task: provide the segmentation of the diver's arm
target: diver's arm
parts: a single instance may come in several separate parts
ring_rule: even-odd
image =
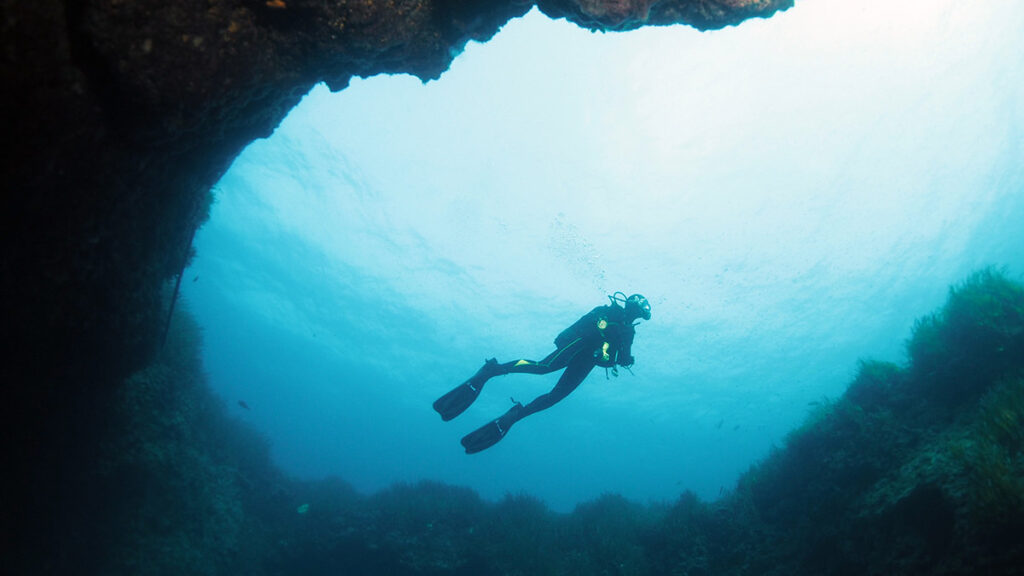
[[[635,334],[635,330],[631,325],[623,330],[622,341],[617,358],[617,363],[622,366],[628,368],[634,364],[635,360],[631,353],[631,348]]]

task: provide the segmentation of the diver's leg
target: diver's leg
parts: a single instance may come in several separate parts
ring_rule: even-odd
[[[475,401],[486,382],[492,377],[512,373],[546,374],[564,368],[583,348],[582,340],[576,340],[565,347],[557,349],[539,362],[524,359],[500,364],[494,358],[487,360],[475,375],[434,402],[433,407],[441,416],[443,420],[448,421],[462,413]]]
[[[578,339],[562,348],[557,349],[540,361],[535,361],[524,359],[509,362],[501,365],[503,373],[547,374],[561,369],[570,363],[584,347],[582,339]]]
[[[595,366],[591,358],[578,357],[568,365],[555,386],[551,391],[538,397],[524,407],[517,415],[517,420],[550,407],[563,399],[578,387]]]
[[[502,439],[514,423],[528,415],[547,408],[561,400],[578,387],[595,365],[593,359],[587,355],[577,354],[568,365],[552,391],[537,398],[527,406],[517,403],[502,416],[486,424],[462,438],[461,442],[468,454],[476,453],[491,447]]]

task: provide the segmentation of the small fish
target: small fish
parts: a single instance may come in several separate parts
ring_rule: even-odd
[[[197,274],[192,280],[192,282],[196,282],[198,280],[199,276]]]
[[[238,405],[242,408],[246,410],[250,410],[250,408],[248,404],[243,400],[238,400]]]
[[[310,505],[307,503],[301,505],[297,507],[296,512],[299,514],[305,514],[309,511]]]

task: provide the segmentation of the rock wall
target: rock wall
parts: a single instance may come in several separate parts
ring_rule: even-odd
[[[115,384],[146,363],[161,343],[169,307],[168,288],[189,260],[193,233],[207,216],[210,189],[249,141],[269,135],[293,106],[319,81],[341,91],[352,77],[405,72],[425,80],[437,79],[469,40],[487,41],[510,19],[526,14],[533,3],[509,0],[0,0],[0,33],[5,191],[0,212],[4,256],[0,260],[0,315],[4,322],[0,376],[4,392],[5,441],[12,466],[5,479],[15,487],[3,501],[0,515],[17,526],[15,547],[37,551],[29,542],[59,541],[62,530],[80,529],[82,524],[62,522],[73,514],[88,514],[79,502],[88,494],[79,473],[98,437],[124,423],[111,421],[108,406]],[[626,30],[645,25],[688,24],[704,30],[736,24],[749,17],[765,17],[790,6],[793,0],[545,0],[536,5],[545,13],[596,30]]]
[[[164,319],[159,290],[183,267],[194,228],[204,219],[208,191],[247,142],[269,135],[285,115],[318,81],[341,91],[353,76],[408,72],[426,81],[438,78],[469,40],[487,41],[508,21],[532,9],[530,2],[497,0],[26,0],[2,0],[3,100],[5,121],[3,165],[8,191],[3,200],[4,256],[2,262],[3,316],[11,328],[5,338],[20,360],[17,372],[58,376],[97,370],[119,376],[142,364],[158,339]],[[645,25],[689,24],[702,29],[726,26],[789,7],[791,0],[544,0],[537,5],[545,13],[596,30],[625,30]],[[65,359],[53,363],[53,351]]]

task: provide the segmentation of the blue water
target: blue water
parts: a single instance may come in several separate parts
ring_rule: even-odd
[[[861,357],[903,362],[903,343],[916,319],[942,305],[948,286],[987,264],[1005,265],[1014,279],[1024,273],[1024,115],[1024,4],[1009,0],[978,3],[814,0],[769,19],[705,34],[681,27],[596,35],[534,12],[509,24],[488,44],[471,44],[439,81],[425,84],[406,76],[360,79],[338,95],[317,86],[269,139],[253,143],[218,184],[212,217],[196,238],[197,257],[188,273],[183,297],[205,330],[205,364],[213,386],[238,416],[269,436],[279,465],[299,477],[340,476],[367,493],[401,481],[431,479],[472,487],[488,499],[526,491],[561,511],[610,491],[638,501],[673,499],[685,489],[712,500],[799,423],[818,402],[841,395]],[[446,424],[431,409],[431,401],[474,373],[485,359],[542,358],[558,332],[617,290],[646,294],[654,317],[637,328],[634,371],[609,380],[599,368],[564,402],[520,422],[498,446],[474,456],[464,455],[458,438],[509,408],[511,398],[525,402],[551,388],[558,375],[497,377],[464,415]]]

